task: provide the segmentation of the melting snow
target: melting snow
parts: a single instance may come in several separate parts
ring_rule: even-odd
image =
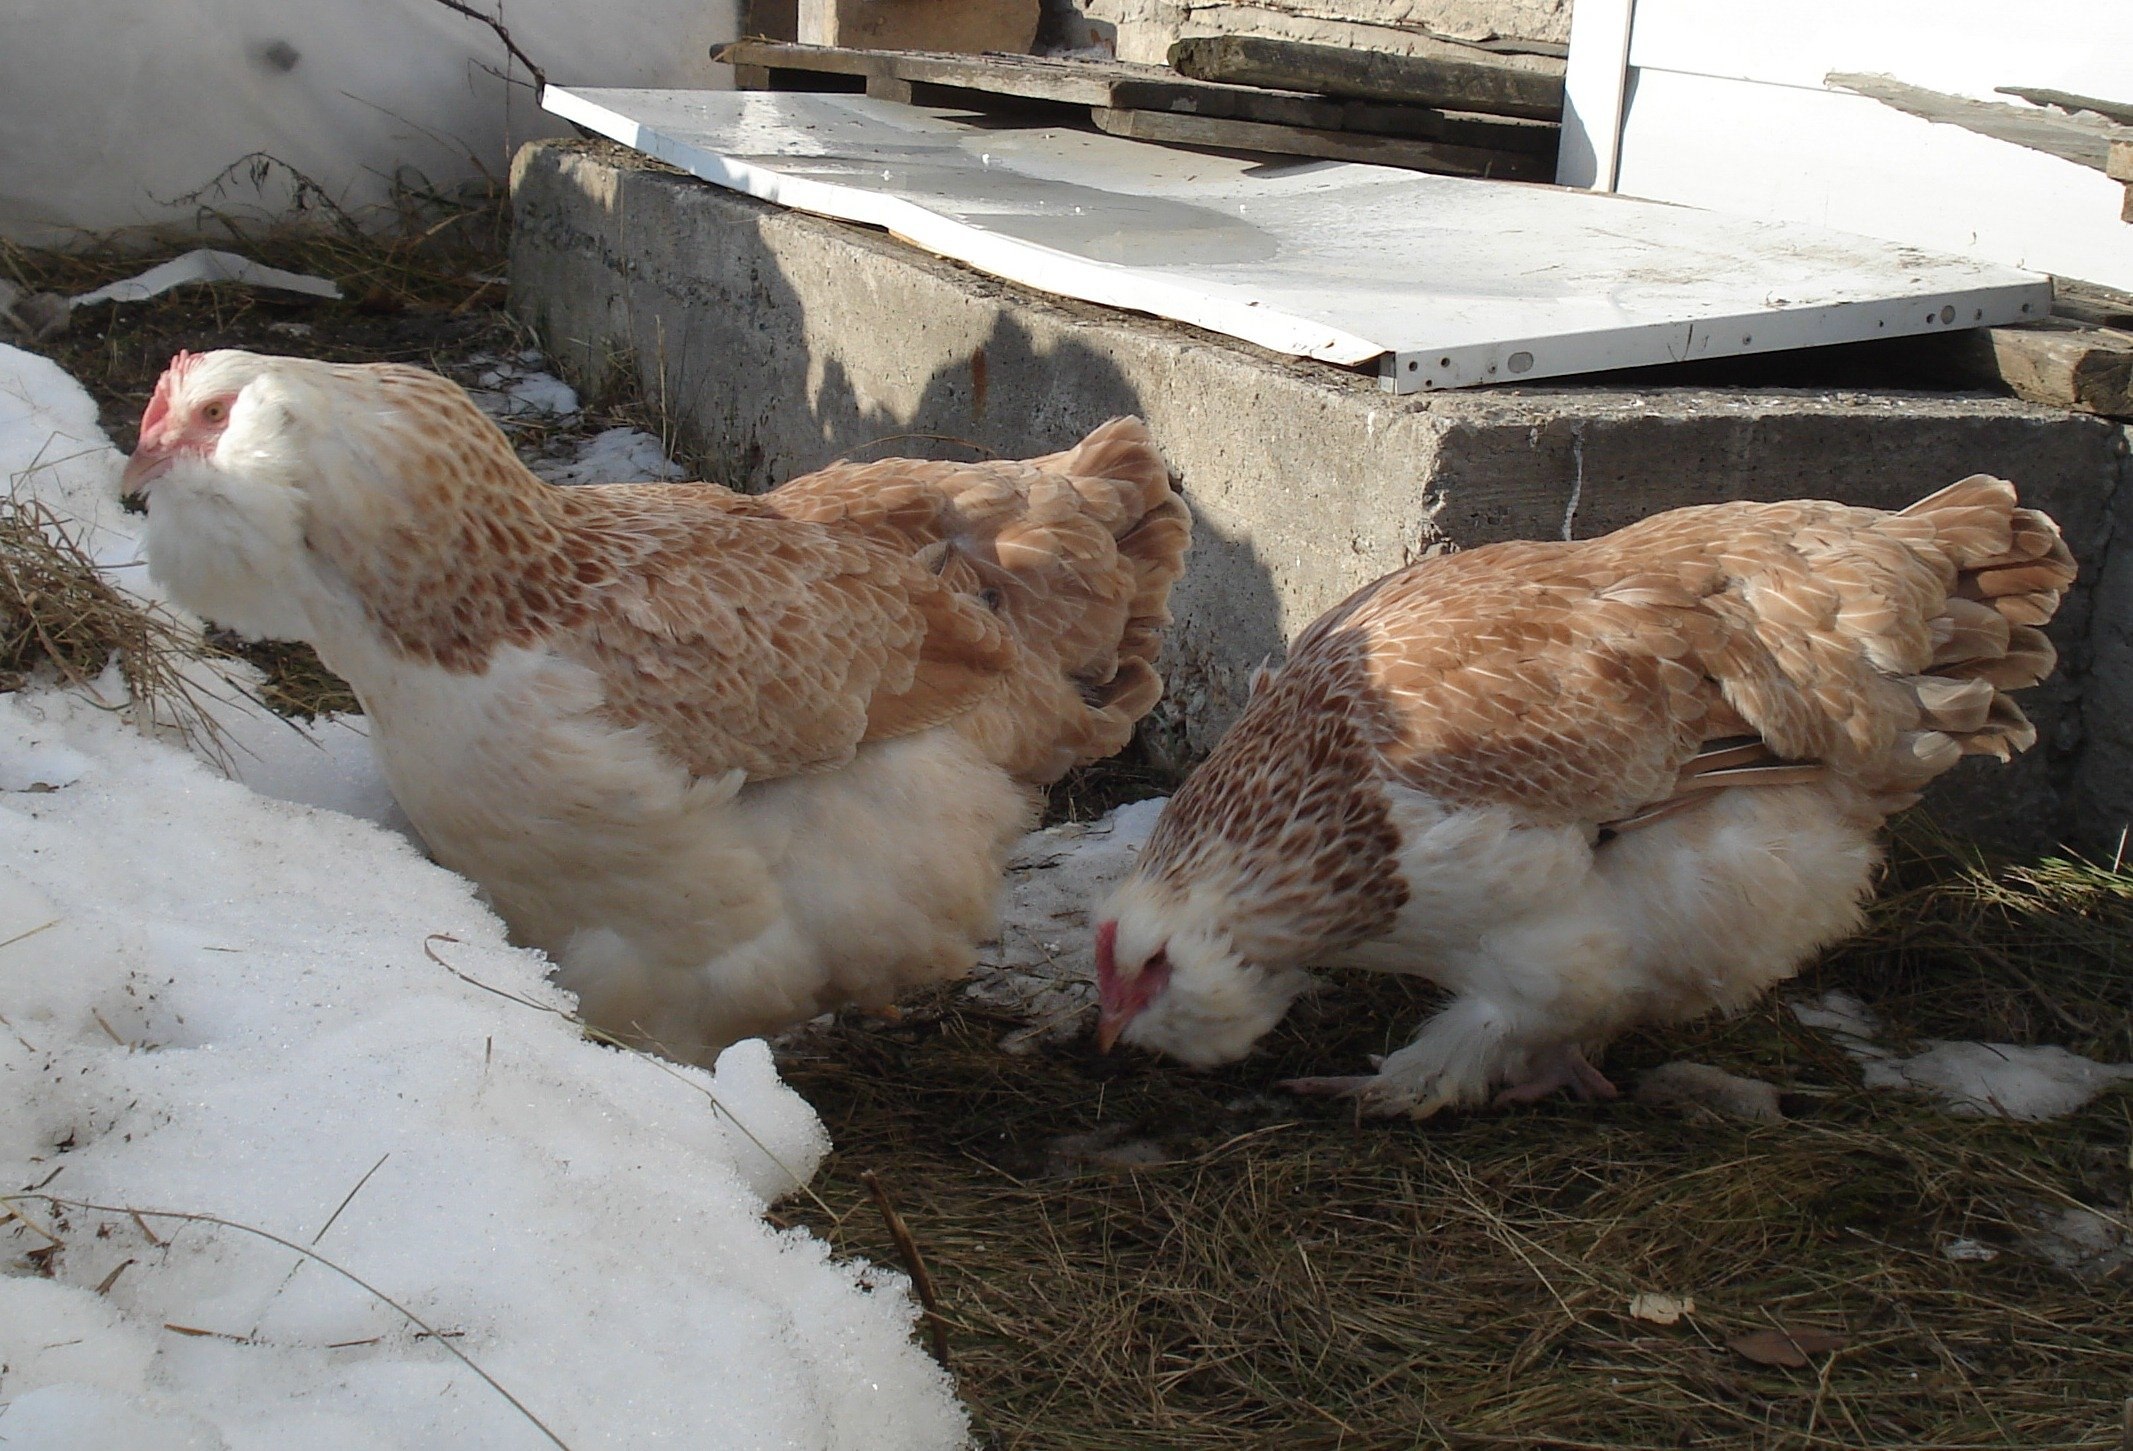
[[[1001,1045],[1010,1052],[1027,1051],[1038,1042],[1065,1042],[1091,1030],[1096,1008],[1092,929],[1087,915],[1129,871],[1157,822],[1164,801],[1153,799],[1124,805],[1095,823],[1066,823],[1027,836],[1009,859],[1001,936],[981,949],[977,965],[961,991],[972,1000],[1010,1012],[1030,1024],[1007,1035]]]
[[[241,777],[299,802],[272,800],[67,690],[39,687],[0,703],[0,1169],[12,1217],[0,1229],[0,1431],[12,1445],[81,1448],[515,1448],[553,1444],[629,1447],[930,1448],[963,1445],[967,1428],[946,1379],[912,1342],[914,1308],[900,1275],[831,1259],[821,1241],[766,1225],[764,1207],[812,1175],[828,1143],[814,1112],[781,1084],[761,1042],[737,1044],[710,1073],[607,1050],[580,1037],[539,956],[513,947],[467,883],[428,862],[407,839],[317,803],[391,819],[357,726],[305,730],[225,704]],[[134,524],[113,497],[116,463],[87,396],[50,362],[0,346],[0,474],[73,518],[120,582],[145,591]],[[377,1287],[364,1290],[306,1250]],[[429,1338],[384,1295],[439,1333]]]
[[[1791,1010],[1802,1024],[1830,1032],[1861,1065],[1864,1084],[1872,1089],[1911,1089],[1935,1094],[1955,1113],[2032,1120],[2050,1119],[2074,1112],[2117,1083],[2133,1081],[2133,1064],[2104,1064],[2056,1047],[1934,1040],[1916,1055],[1901,1057],[1874,1042],[1880,1027],[1869,1011],[1852,996],[1832,990],[1814,1004],[1794,1003]]]
[[[529,465],[535,474],[549,482],[563,485],[676,480],[684,477],[686,472],[668,458],[659,440],[645,431],[628,428],[611,428],[584,441],[569,460],[538,460]]]

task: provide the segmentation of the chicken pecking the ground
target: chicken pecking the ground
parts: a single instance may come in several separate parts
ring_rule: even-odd
[[[1241,1058],[1309,985],[1308,965],[1350,965],[1425,977],[1451,993],[1451,1002],[1369,1076],[1297,1080],[1298,1091],[1357,1095],[1368,1111],[1422,1117],[1446,1107],[1538,1098],[1561,1087],[1588,1098],[1616,1092],[1587,1057],[1628,1027],[1742,1008],[1858,925],[1879,859],[1879,826],[1966,754],[2006,758],[2032,744],[2036,732],[2006,692],[2038,683],[2056,662],[2043,633],[2076,569],[2053,521],[2018,504],[2011,484],[1979,474],[1896,513],[1823,502],[1737,503],[1673,510],[1593,541],[1501,543],[1425,561],[1370,584],[1310,626],[1279,671],[1261,674],[1242,718],[1167,806],[1132,875],[1096,916],[1101,1044],[1120,1038],[1204,1067]]]
[[[149,568],[181,604],[248,635],[308,641],[360,697],[386,781],[438,860],[478,882],[519,941],[546,950],[593,1024],[680,1057],[706,1060],[725,1044],[844,1004],[885,1005],[901,988],[963,974],[992,925],[1005,850],[1032,821],[1037,789],[1077,763],[1116,752],[1160,694],[1157,641],[1189,540],[1189,516],[1141,422],[1117,418],[1068,451],[1024,462],[843,464],[754,497],[706,484],[553,486],[537,480],[460,387],[402,365],[342,365],[223,351],[175,358],[150,401],[124,484],[147,499]]]

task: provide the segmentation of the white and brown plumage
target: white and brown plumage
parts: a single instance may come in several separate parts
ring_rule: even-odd
[[[310,641],[362,699],[387,782],[440,861],[478,881],[520,940],[548,950],[594,1023],[692,1057],[844,1002],[883,1003],[907,985],[961,974],[990,930],[1002,855],[1030,818],[1034,786],[1121,746],[1160,692],[1155,646],[1190,532],[1183,504],[1139,421],[1114,419],[1065,454],[972,465],[897,460],[835,467],[755,498],[707,485],[549,486],[534,478],[460,388],[429,372],[220,352],[178,358],[157,386],[126,481],[149,498],[149,565],[183,604],[245,633]]]
[[[2043,633],[2075,568],[2052,520],[2017,504],[2008,482],[1975,475],[1897,514],[1820,502],[1728,504],[1671,511],[1594,541],[1498,544],[1423,562],[1370,584],[1309,628],[1212,755],[1169,803],[1131,878],[1098,915],[1101,1032],[1205,1066],[1238,1058],[1288,1010],[1313,964],[1350,964],[1427,976],[1454,999],[1372,1077],[1302,1080],[1302,1089],[1359,1094],[1373,1110],[1419,1113],[1506,1096],[1614,1093],[1585,1057],[1629,1026],[1742,1007],[1856,926],[1879,857],[1878,826],[1966,753],[2006,757],[2031,745],[2035,731],[2005,692],[2037,683],[2056,662]]]

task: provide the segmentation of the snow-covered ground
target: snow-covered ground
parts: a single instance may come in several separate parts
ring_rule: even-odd
[[[763,1208],[810,1177],[828,1144],[815,1113],[780,1083],[762,1043],[736,1045],[710,1074],[596,1046],[576,1032],[539,956],[513,948],[466,882],[432,865],[399,833],[358,728],[303,730],[239,704],[244,667],[211,677],[239,781],[104,707],[124,700],[115,673],[97,683],[105,704],[49,686],[0,696],[0,1253],[0,1442],[41,1451],[490,1447],[944,1448],[967,1438],[951,1385],[912,1340],[913,1306],[901,1275],[831,1258],[820,1240],[766,1225]],[[113,494],[118,459],[96,427],[94,403],[49,361],[0,347],[0,476],[63,512],[116,580],[149,593],[133,525]]]

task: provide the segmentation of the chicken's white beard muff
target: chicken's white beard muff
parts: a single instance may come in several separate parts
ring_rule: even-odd
[[[146,550],[150,573],[182,606],[222,626],[259,638],[316,640],[319,614],[330,596],[304,546],[302,495],[295,488],[253,479],[202,460],[180,460],[149,492]]]

